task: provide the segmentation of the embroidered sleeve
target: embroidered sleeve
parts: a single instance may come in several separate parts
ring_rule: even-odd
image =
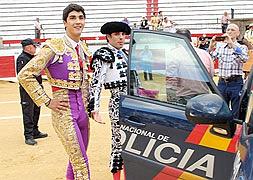
[[[111,63],[111,64],[115,61],[115,57],[112,51],[107,47],[103,47],[99,49],[94,53],[93,58],[91,64],[91,69],[94,69],[94,65],[96,64],[93,63],[94,59],[100,60],[107,63]]]
[[[101,94],[102,86],[104,82],[106,75],[107,65],[108,67],[107,63],[103,63],[105,62],[98,60],[100,59],[95,58],[94,60],[93,58],[93,66],[94,70],[92,79],[90,89],[90,97],[89,101],[88,110],[89,113],[93,111],[98,111],[100,106],[100,98]]]
[[[81,88],[83,101],[84,105],[84,107],[87,107],[89,98],[89,83],[88,79],[85,79],[84,77]]]
[[[42,70],[45,68],[47,64],[50,60],[53,57],[54,53],[48,46],[44,46],[40,51],[35,57],[30,60],[27,64],[18,74],[18,78],[19,82],[30,96],[36,104],[38,106],[40,106],[44,104],[50,100],[49,96],[47,95],[36,79],[36,76],[40,75]]]

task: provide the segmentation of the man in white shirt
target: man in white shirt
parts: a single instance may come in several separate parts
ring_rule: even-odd
[[[41,33],[41,32],[43,29],[41,24],[38,17],[37,19],[36,17],[36,20],[34,24],[35,30],[35,39],[40,39]]]

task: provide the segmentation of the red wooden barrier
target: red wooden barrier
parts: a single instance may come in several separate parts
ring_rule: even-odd
[[[15,60],[14,56],[0,56],[0,78],[13,77],[15,77],[16,76],[15,71]]]

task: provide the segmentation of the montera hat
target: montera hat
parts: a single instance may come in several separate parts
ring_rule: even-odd
[[[29,46],[27,45],[32,45],[37,46],[37,42],[36,44],[31,38],[28,38],[21,41],[21,43],[22,47]]]
[[[113,22],[108,22],[103,25],[100,30],[101,33],[104,34],[111,34],[115,32],[125,32],[127,36],[128,35],[131,33],[131,29],[128,24],[127,24],[123,22],[119,22],[115,21]]]

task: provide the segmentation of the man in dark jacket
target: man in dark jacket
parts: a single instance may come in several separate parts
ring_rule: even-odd
[[[48,136],[46,133],[43,133],[38,130],[38,122],[40,114],[40,107],[37,106],[30,97],[22,86],[19,86],[21,102],[23,116],[24,132],[25,139],[25,143],[29,145],[34,145],[38,143],[33,139],[41,138],[44,138]],[[16,63],[16,72],[19,73],[22,68],[33,58],[36,51],[36,44],[32,39],[28,38],[29,39],[22,40],[21,42],[23,50],[21,54],[18,57]],[[36,77],[36,79],[42,86],[42,79],[41,75],[40,75]]]

